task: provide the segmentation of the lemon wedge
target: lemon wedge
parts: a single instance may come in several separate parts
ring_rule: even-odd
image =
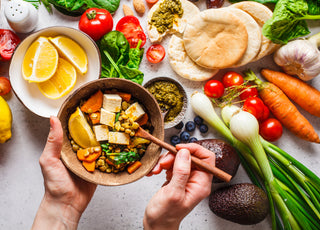
[[[88,64],[87,56],[85,52],[81,46],[78,43],[71,39],[65,36],[58,36],[53,38],[51,36],[49,39],[54,45],[58,50],[60,54],[64,57],[75,66],[75,67],[81,74],[85,74],[87,72]]]
[[[70,92],[73,88],[76,82],[77,77],[77,73],[76,72],[75,67],[66,60],[62,58],[59,58],[58,62],[58,66],[56,71],[54,75],[48,80],[44,82],[38,83],[38,86],[42,94],[47,97],[51,99],[56,99],[60,98]]]
[[[98,146],[100,145],[95,136],[91,128],[82,112],[78,106],[76,110],[70,117],[68,123],[69,132],[72,138],[80,147],[85,148],[93,147]]]
[[[30,82],[41,82],[45,81],[49,79],[53,76],[56,71],[58,63],[58,58],[59,58],[57,49],[52,45],[46,37],[41,36],[33,42],[27,50],[23,60],[22,67],[22,74],[24,79]]]

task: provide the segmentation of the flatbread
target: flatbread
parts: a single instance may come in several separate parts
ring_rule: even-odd
[[[183,37],[185,48],[188,55],[195,63],[205,68],[216,69],[227,68],[237,63],[242,57],[247,49],[248,39],[248,35],[245,26],[239,18],[233,14],[221,9],[209,9],[201,12],[190,19],[186,27]]]
[[[272,17],[273,12],[266,6],[260,3],[251,1],[243,1],[245,2],[241,2],[230,5],[229,7],[234,7],[244,11],[250,15],[257,22],[261,29],[262,31],[262,28],[266,21]],[[256,61],[269,54],[273,52],[278,46],[270,41],[269,39],[262,35],[261,34],[262,37],[261,48],[258,54],[252,61]]]
[[[250,15],[240,9],[227,7],[228,8],[221,8],[227,10],[232,13],[239,17],[240,19],[244,24],[246,28],[248,35],[248,43],[246,51],[243,56],[233,67],[237,67],[245,65],[252,61],[258,54],[260,50],[262,37],[261,30],[260,26],[257,23]]]
[[[180,76],[187,79],[194,81],[204,81],[209,79],[213,77],[219,70],[217,69],[209,69],[202,67],[198,65],[190,59],[185,50],[184,45],[183,39],[182,39],[175,35],[172,35],[172,36],[169,42],[168,52],[169,60],[171,66],[174,71]]]
[[[164,0],[160,0],[154,5],[152,7],[148,13],[147,18],[148,23],[147,28],[147,33],[149,38],[152,43],[155,42],[160,42],[166,34],[180,33],[181,34],[183,33],[187,24],[188,19],[192,18],[195,15],[200,13],[200,11],[198,7],[189,1],[187,0],[180,0],[184,12],[181,18],[177,17],[177,23],[174,23],[172,28],[171,29],[166,31],[165,33],[161,34],[157,31],[157,28],[153,26],[149,23],[151,20],[153,14],[158,8],[160,4]]]

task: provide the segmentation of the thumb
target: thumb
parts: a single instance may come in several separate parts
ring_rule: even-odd
[[[178,192],[184,192],[187,183],[190,175],[191,167],[191,158],[189,150],[185,149],[181,149],[177,154],[175,160],[173,168],[173,175],[171,180],[169,184],[173,187],[172,188]]]
[[[47,157],[60,158],[61,149],[62,149],[63,136],[63,132],[60,120],[56,117],[52,116],[50,118],[50,131],[47,140],[46,145],[44,149],[43,154],[47,156]]]

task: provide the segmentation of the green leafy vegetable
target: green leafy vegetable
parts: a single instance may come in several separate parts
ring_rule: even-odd
[[[112,31],[102,37],[98,44],[101,54],[102,61],[102,65],[101,78],[123,78],[128,79],[141,85],[143,81],[144,74],[138,69],[142,59],[144,49],[140,49],[141,43],[140,40],[136,48],[131,48],[126,38],[121,32],[117,31]]]
[[[35,6],[36,9],[38,9],[40,4],[40,1],[38,0],[23,0],[30,3],[34,6]]]
[[[116,165],[122,164],[126,164],[134,162],[140,159],[140,155],[139,154],[132,151],[128,151],[130,152],[111,153],[108,153],[106,154],[108,159],[114,163]]]
[[[71,16],[80,16],[86,10],[90,8],[102,8],[107,10],[111,13],[113,13],[118,9],[120,2],[120,0],[41,0],[47,8],[49,11],[50,5],[48,4],[51,4],[58,10],[64,14]]]
[[[318,0],[311,0],[307,1],[303,0],[279,0],[276,5],[273,14],[272,18],[267,21],[264,25],[262,31],[263,35],[275,43],[286,44],[288,41],[298,37],[304,36],[310,33],[307,24],[305,20],[308,19],[314,20],[316,19],[320,19],[320,15],[313,15],[315,14],[319,14],[320,10],[320,4]]]

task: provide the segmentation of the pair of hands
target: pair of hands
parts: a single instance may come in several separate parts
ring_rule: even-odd
[[[156,166],[148,176],[159,174],[162,170],[166,170],[167,180],[160,190],[155,194],[149,202],[146,208],[143,223],[145,229],[178,229],[181,221],[199,202],[210,194],[211,188],[212,175],[191,167],[191,154],[196,156],[206,162],[214,165],[215,161],[215,157],[212,152],[196,144],[182,144],[176,146],[179,151],[176,156],[170,153],[162,156]],[[39,160],[44,179],[45,193],[34,221],[32,229],[45,229],[46,226],[52,226],[52,228],[67,229],[76,229],[81,216],[91,199],[96,189],[96,185],[85,181],[74,175],[67,170],[60,159],[60,154],[62,146],[63,133],[60,121],[55,117],[50,117],[50,123],[51,127],[45,148]]]

